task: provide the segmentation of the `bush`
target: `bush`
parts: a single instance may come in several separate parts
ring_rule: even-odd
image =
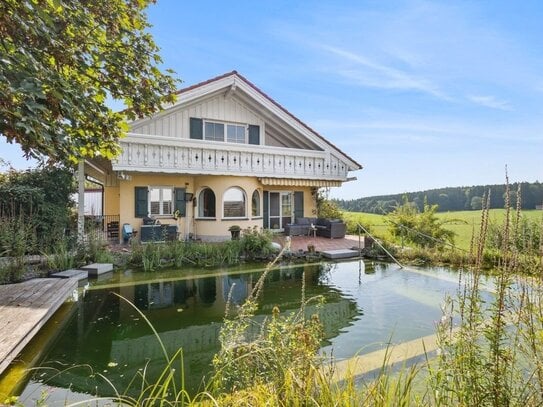
[[[34,253],[50,251],[58,241],[64,237],[65,230],[69,227],[71,210],[74,204],[71,197],[75,190],[75,185],[72,172],[66,169],[56,168],[44,168],[19,172],[11,171],[5,174],[0,174],[0,218],[12,219],[22,216],[25,222],[25,233],[32,229],[32,233],[26,236],[35,238],[35,246],[27,246],[27,250]]]
[[[268,257],[272,252],[272,246],[271,244],[272,240],[271,233],[266,230],[260,230],[256,227],[252,228],[244,229],[241,241],[241,249],[246,258],[253,260],[257,258]]]
[[[402,205],[397,206],[394,211],[387,215],[387,220],[390,225],[390,230],[393,236],[407,242],[413,243],[418,246],[431,247],[441,247],[445,244],[454,244],[454,232],[443,227],[447,223],[460,220],[455,219],[439,220],[436,215],[438,205],[430,205],[425,202],[423,212],[419,212],[418,208],[413,202],[409,202],[406,196]]]

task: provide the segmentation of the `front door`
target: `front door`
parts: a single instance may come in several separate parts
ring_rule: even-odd
[[[269,192],[269,229],[283,230],[287,224],[292,222],[293,214],[293,201],[291,192]]]

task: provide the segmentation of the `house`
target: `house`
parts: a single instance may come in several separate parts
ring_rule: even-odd
[[[93,159],[85,162],[85,174],[104,185],[104,216],[118,216],[120,225],[128,223],[137,231],[145,217],[157,218],[162,224],[177,225],[180,238],[195,237],[208,241],[223,240],[229,236],[229,227],[233,225],[281,230],[298,217],[316,215],[316,191],[322,187],[337,187],[349,180],[349,173],[363,167],[292,114],[237,72],[234,71],[178,91],[178,101],[154,116],[131,122],[128,136],[119,141],[123,152],[114,160]]]

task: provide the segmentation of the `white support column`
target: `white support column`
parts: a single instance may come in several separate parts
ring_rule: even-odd
[[[78,218],[77,225],[78,241],[82,242],[84,237],[84,214],[85,198],[84,200],[85,186],[84,161],[80,161],[78,164],[77,174],[78,190]]]
[[[193,208],[192,201],[188,202],[185,202],[186,207],[185,216],[185,223],[184,240],[188,240],[189,235],[191,231],[191,227],[193,216]]]

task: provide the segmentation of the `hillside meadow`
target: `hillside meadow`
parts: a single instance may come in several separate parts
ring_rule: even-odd
[[[444,226],[448,229],[456,233],[455,242],[456,246],[467,251],[470,245],[472,234],[479,229],[481,218],[481,211],[476,210],[474,211],[457,211],[436,213],[436,216],[440,219],[451,221]],[[361,223],[365,228],[369,228],[370,232],[376,236],[388,240],[392,239],[388,229],[385,215],[357,212],[343,212],[345,221],[349,224]],[[531,221],[541,221],[543,218],[543,211],[539,210],[523,210],[521,215]],[[495,222],[502,223],[505,215],[505,209],[491,209],[489,212],[491,222]]]

